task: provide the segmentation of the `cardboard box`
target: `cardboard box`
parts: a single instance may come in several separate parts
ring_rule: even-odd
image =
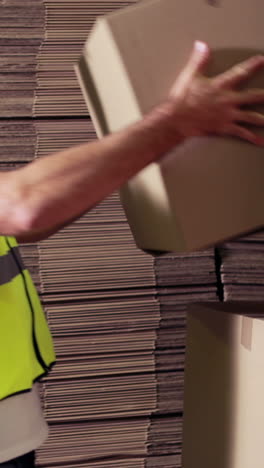
[[[190,306],[187,315],[187,342],[185,372],[183,444],[183,454],[182,467],[187,468],[263,468],[264,421],[264,304],[244,303],[209,303]]]
[[[76,69],[85,98],[99,137],[118,130],[139,119],[167,96],[177,74],[185,64],[195,39],[205,40],[213,51],[213,58],[207,75],[214,75],[251,56],[264,51],[264,39],[263,28],[264,6],[263,0],[198,0],[146,0],[98,19],[85,45],[82,57]],[[212,137],[193,138],[177,147],[159,163],[151,164],[128,182],[121,190],[121,197],[130,226],[138,246],[143,249],[166,251],[188,251],[213,245],[227,239],[256,229],[264,225],[264,149],[234,138]],[[254,87],[264,87],[264,71],[246,84]]]

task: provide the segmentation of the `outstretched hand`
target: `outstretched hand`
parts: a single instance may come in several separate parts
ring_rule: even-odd
[[[264,72],[264,56],[255,56],[233,67],[227,71],[212,78],[208,78],[203,74],[210,57],[210,50],[204,42],[196,41],[190,58],[187,64],[176,80],[170,92],[169,100],[172,105],[177,129],[185,137],[214,134],[219,135],[229,135],[241,138],[258,145],[264,145],[264,138],[256,134],[253,129],[247,128],[246,124],[264,127],[264,115],[250,110],[243,106],[264,103],[264,90],[256,89],[241,91],[236,90],[236,87],[262,69]]]

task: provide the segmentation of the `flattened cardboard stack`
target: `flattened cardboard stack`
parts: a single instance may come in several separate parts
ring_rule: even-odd
[[[213,466],[217,468],[247,468],[251,466],[262,468],[263,464],[262,454],[264,438],[263,432],[264,416],[263,393],[264,389],[263,368],[264,304],[258,304],[242,302],[215,304],[197,304],[190,307],[188,315],[184,409],[183,454],[183,467],[188,468],[209,468]]]
[[[185,318],[185,308],[189,300],[216,300],[214,262],[214,252],[210,250],[192,255],[164,255],[155,259],[136,249],[117,198],[116,193],[83,218],[39,245],[42,296],[55,342],[59,362],[45,382],[46,415],[54,431],[67,427],[67,445],[80,444],[80,459],[87,460],[83,466],[93,466],[93,457],[98,457],[97,449],[86,440],[86,451],[75,433],[76,421],[82,421],[81,427],[84,433],[95,430],[98,421],[110,419],[114,433],[118,421],[123,420],[122,430],[136,417],[143,425],[145,453],[143,457],[150,466],[179,466],[180,441],[183,401],[183,381]],[[82,134],[88,122],[79,120],[69,136],[71,122],[60,125],[48,136],[53,123],[46,120],[41,132],[37,121],[38,136],[38,151],[44,156],[46,146],[47,152],[61,149],[66,144],[63,138],[82,141]],[[38,452],[40,464],[47,464],[52,454],[59,466],[69,461],[68,452],[63,450],[63,436],[54,444],[52,437]],[[118,449],[113,445],[114,456],[120,456],[130,449],[123,445],[121,435]],[[108,436],[102,433],[97,444],[111,448]],[[114,225],[111,237],[106,229]],[[110,451],[106,463],[110,466]],[[148,414],[148,425],[143,421]]]
[[[116,468],[144,468],[144,445],[143,443],[148,422],[147,418],[136,420],[131,419],[129,427],[124,421],[120,420],[114,426],[113,421],[100,421],[88,423],[76,422],[74,425],[74,439],[72,426],[65,424],[58,426],[51,426],[51,435],[50,454],[47,453],[46,461],[44,466],[53,466],[54,460],[52,454],[56,452],[59,463],[57,466],[69,466],[73,468],[80,467],[92,467],[99,468],[103,467]],[[122,456],[115,456],[114,451],[119,449],[123,449]],[[60,460],[67,458],[67,464],[60,463]],[[86,454],[89,453],[89,459]]]
[[[181,396],[183,380],[185,336],[185,317],[186,305],[192,301],[197,301],[201,300],[212,301],[216,301],[216,281],[214,255],[213,250],[208,250],[203,252],[197,252],[195,255],[191,254],[166,255],[155,258],[155,267],[157,286],[157,291],[160,308],[161,318],[157,332],[156,349],[156,364],[158,370],[168,370],[172,372],[175,379],[174,388],[180,389],[178,397],[171,401],[170,399],[164,400],[164,404],[173,411],[182,411],[182,398]],[[162,377],[167,378],[162,374],[157,374],[158,383],[162,385]],[[163,395],[163,391],[159,394]]]
[[[161,415],[162,419],[155,417],[151,418],[148,440],[148,450],[149,456],[146,460],[146,466],[150,468],[155,467],[176,467],[181,466],[182,413],[183,409],[184,376],[185,339],[186,306],[192,301],[213,301],[217,300],[216,291],[216,280],[214,254],[213,250],[208,250],[204,252],[197,252],[196,255],[190,254],[165,255],[155,258],[155,268],[157,284],[157,291],[160,308],[160,323],[157,332],[155,351],[157,390],[157,397],[158,401],[156,415]],[[170,416],[166,420],[165,415]]]
[[[226,300],[264,301],[264,231],[260,231],[232,242],[226,243],[220,248],[221,264],[221,279],[223,284],[224,298]]]
[[[213,75],[226,70],[232,65],[256,53],[263,52],[264,44],[262,31],[263,4],[262,0],[255,0],[249,4],[248,0],[237,0],[223,4],[220,8],[213,7],[210,2],[177,1],[173,0],[146,0],[134,6],[106,16],[97,21],[85,45],[82,57],[76,69],[85,98],[99,136],[116,131],[136,121],[167,97],[177,74],[182,68],[192,48],[193,40],[199,38],[209,43],[215,55],[209,73]],[[136,242],[139,248],[162,251],[183,251],[203,248],[248,231],[258,228],[264,224],[263,207],[264,164],[262,148],[231,138],[220,139],[212,136],[205,138],[194,138],[178,146],[160,163],[151,164],[128,182],[121,191],[122,201]],[[261,88],[264,84],[264,73],[260,73],[255,79],[250,81],[250,86]]]
[[[132,457],[139,456],[135,466],[141,466],[144,457],[149,423],[146,418],[157,406],[154,351],[156,334],[160,319],[159,308],[155,295],[155,279],[153,258],[137,250],[133,242],[116,193],[94,210],[70,226],[39,245],[39,255],[42,297],[55,341],[58,363],[45,382],[45,395],[46,415],[56,434],[63,423],[68,435],[64,441],[61,436],[59,444],[51,439],[38,451],[39,463],[45,466],[52,460],[62,466],[70,461],[83,462],[83,466],[110,465],[112,456],[122,466]],[[76,119],[72,126],[72,122],[60,122],[55,129],[53,121],[37,122],[38,142],[36,156],[39,157],[72,144],[83,142],[95,137],[90,122]],[[100,420],[105,421],[105,428],[97,437],[97,445],[90,435],[97,431]],[[138,417],[138,432],[132,432],[134,417]],[[77,420],[85,441],[80,440],[80,432],[74,430]],[[68,444],[75,449],[67,452],[63,444]],[[124,435],[128,430],[130,434],[129,438]]]
[[[1,110],[1,116],[6,117],[23,117],[32,115],[32,106],[36,81],[36,67],[37,63],[36,56],[43,36],[44,20],[44,10],[42,0],[27,0],[23,3],[19,0],[7,0],[0,3],[1,15],[0,19],[1,23],[0,38],[1,55],[0,62],[0,88]]]
[[[72,462],[73,466],[92,467],[139,467],[143,466],[168,468],[180,466],[181,435],[183,396],[183,377],[185,309],[189,299],[215,300],[214,251],[199,254],[182,256],[177,265],[177,256],[154,258],[136,249],[125,219],[118,197],[114,194],[80,220],[39,246],[42,297],[55,341],[58,363],[45,382],[46,415],[51,425],[51,435],[48,442],[38,451],[38,463],[43,466],[66,466]],[[90,121],[78,118],[66,120],[41,120],[36,122],[38,138],[35,156],[39,157],[72,144],[85,142],[95,137]],[[77,12],[80,5],[92,15],[91,5],[50,2],[47,7],[48,14],[55,5],[53,23],[46,19],[49,33],[38,58],[41,63],[43,51],[50,47],[55,62],[60,55],[61,43],[66,40],[66,36],[55,38],[55,27],[59,28],[59,20],[62,6],[70,7],[74,14],[67,28],[78,29]],[[46,91],[51,116],[62,111],[62,107],[53,106],[63,89],[63,81],[48,79],[53,62],[49,56],[45,65],[47,79]],[[35,112],[45,115],[45,96],[39,90]],[[80,103],[74,93],[73,105],[64,108],[65,115],[71,116]],[[63,75],[70,76],[70,60],[63,65]],[[66,85],[64,102],[69,103]],[[61,72],[57,69],[55,73],[59,76]],[[66,32],[66,26],[59,29]]]
[[[133,3],[133,0],[51,0],[42,0],[45,7],[45,39],[42,44],[38,56],[38,86],[35,93],[35,103],[33,111],[33,115],[40,116],[74,116],[87,115],[86,109],[76,78],[73,68],[73,64],[77,59],[84,41],[96,17],[107,13],[123,6]]]
[[[34,123],[30,121],[16,120],[10,121],[1,121],[0,124],[1,141],[0,142],[0,155],[1,161],[9,163],[10,165],[13,163],[17,164],[18,163],[20,164],[31,160],[35,150],[36,133]],[[19,147],[19,155],[18,152],[18,145]],[[32,98],[32,104],[33,102],[33,96]]]

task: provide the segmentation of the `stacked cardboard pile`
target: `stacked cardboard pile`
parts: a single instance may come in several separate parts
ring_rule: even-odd
[[[0,4],[1,12],[0,21],[1,21],[0,44],[1,49],[0,70],[0,85],[1,115],[4,117],[28,117],[32,115],[32,104],[34,95],[36,80],[35,76],[37,61],[37,53],[43,37],[44,27],[44,9],[42,0],[28,0],[22,4],[19,0],[5,1]]]
[[[17,120],[16,119],[11,121],[0,121],[0,132],[1,136],[0,149],[0,155],[1,161],[9,163],[21,163],[29,161],[32,159],[32,154],[34,154],[35,146],[36,134],[34,124],[32,121]],[[3,117],[7,116],[3,112]],[[18,151],[18,146],[19,148],[19,154]]]
[[[91,464],[94,457],[98,457],[97,448],[92,446],[86,441],[87,452],[83,452],[83,445],[71,425],[82,420],[81,429],[89,433],[96,421],[111,419],[112,431],[122,420],[122,432],[136,417],[144,434],[144,457],[151,466],[174,466],[180,455],[183,399],[183,384],[185,317],[186,304],[192,300],[216,300],[216,278],[214,268],[214,250],[209,250],[195,254],[163,255],[155,258],[136,249],[116,193],[83,218],[46,241],[41,242],[39,247],[42,297],[55,340],[58,363],[45,382],[46,415],[56,433],[60,427],[67,428],[70,445],[80,444],[80,456]],[[71,121],[54,129],[52,122],[37,123],[38,137],[37,157],[62,148],[78,139],[80,143],[94,136],[86,120],[77,120],[70,130]],[[67,451],[63,451],[61,437],[58,445],[50,438],[49,442],[39,450],[39,462],[45,466],[52,455],[60,467],[69,460]],[[112,449],[107,434],[102,433],[99,445],[109,447],[113,453],[125,462],[123,455],[128,449],[123,441],[116,449],[114,437]],[[129,437],[137,445],[137,433]]]
[[[221,273],[224,295],[225,300],[230,301],[239,300],[250,301],[264,301],[264,234],[262,230],[255,233],[232,242],[226,243],[220,248],[221,262]]]
[[[78,85],[76,81],[73,65],[77,60],[84,41],[94,22],[96,17],[107,13],[117,8],[133,3],[133,0],[88,0],[42,0],[45,7],[45,15],[41,15],[45,20],[45,41],[43,42],[37,58],[38,66],[38,86],[35,93],[35,103],[33,111],[33,115],[52,116],[79,116],[83,114],[87,115],[86,108]]]
[[[140,431],[131,433],[129,441],[136,447],[135,454],[142,454],[136,462],[141,465],[143,458],[159,467],[169,465],[175,458],[179,461],[180,444],[183,385],[184,329],[184,311],[188,298],[188,286],[190,271],[200,274],[190,289],[197,299],[202,294],[205,299],[209,290],[215,291],[215,277],[210,279],[211,284],[201,289],[200,284],[210,278],[214,262],[212,250],[200,254],[202,269],[197,261],[199,254],[192,259],[191,255],[181,256],[172,258],[168,255],[156,259],[136,249],[117,196],[115,193],[83,218],[39,245],[41,284],[41,294],[54,338],[59,362],[45,382],[45,395],[46,415],[56,434],[62,424],[68,435],[67,443],[80,445],[80,460],[91,465],[97,461],[99,467],[100,447],[105,447],[107,466],[111,466],[111,457],[119,457],[121,465],[126,462],[125,452],[130,457],[134,457],[130,447],[119,432],[128,431],[133,421],[137,421]],[[68,122],[52,131],[52,122],[47,121],[43,124],[37,122],[38,138],[37,158],[65,146],[64,138],[69,132]],[[70,461],[70,455],[63,448],[62,438],[58,444],[51,438],[38,452],[40,464],[46,465],[52,456],[61,467]],[[72,128],[66,143],[78,139],[80,143],[93,135],[87,121],[79,120]],[[90,432],[96,429],[98,422],[103,420],[116,435],[110,441],[107,431],[101,433],[97,447],[89,437]],[[161,296],[170,303],[171,322],[164,316],[159,303]],[[82,421],[80,428],[86,433],[86,452],[75,430],[76,421]],[[186,272],[185,284],[177,280],[184,268]],[[161,323],[165,324],[161,337],[158,332]],[[176,412],[180,413],[177,418],[171,414]],[[172,275],[177,279],[173,284]],[[171,265],[164,269],[167,262]],[[178,435],[175,440],[175,429]]]

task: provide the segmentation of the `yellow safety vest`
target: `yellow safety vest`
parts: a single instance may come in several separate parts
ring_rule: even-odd
[[[24,266],[18,250],[18,244],[13,237],[0,236],[0,400],[17,393],[31,389],[33,382],[46,373],[55,360],[55,355],[51,337],[42,307],[39,298],[28,271]]]

